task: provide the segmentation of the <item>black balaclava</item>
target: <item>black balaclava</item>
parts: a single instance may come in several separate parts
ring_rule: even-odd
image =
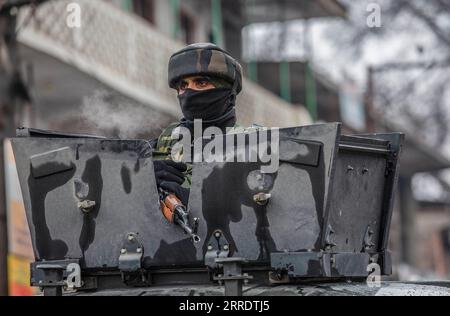
[[[227,127],[231,127],[235,125],[236,121],[235,106],[235,93],[233,88],[228,88],[222,87],[199,91],[190,89],[186,89],[184,93],[178,96],[182,112],[185,117],[181,120],[181,124],[193,130],[194,119],[202,119],[202,125],[203,129],[212,126],[216,126],[225,131]]]

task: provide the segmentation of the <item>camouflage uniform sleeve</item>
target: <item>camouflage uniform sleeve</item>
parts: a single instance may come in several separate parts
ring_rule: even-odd
[[[153,160],[163,160],[172,159],[171,153],[173,146],[177,143],[177,139],[172,138],[172,133],[174,129],[180,125],[180,123],[171,123],[168,127],[164,129],[160,136],[158,137],[152,156]],[[182,185],[185,188],[190,188],[192,181],[192,165],[188,163],[186,172],[184,172],[184,181]],[[182,156],[182,152],[176,154],[181,161]]]

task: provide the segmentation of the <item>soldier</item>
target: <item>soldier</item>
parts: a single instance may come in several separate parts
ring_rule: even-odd
[[[173,137],[173,131],[178,127],[184,127],[189,129],[193,138],[194,120],[201,119],[203,129],[212,126],[220,128],[224,133],[238,127],[235,109],[236,97],[242,89],[242,66],[224,50],[213,44],[207,43],[196,43],[188,46],[172,55],[169,61],[168,74],[169,86],[177,91],[183,117],[181,121],[169,125],[153,143],[154,148],[153,155],[157,186],[176,195],[184,205],[188,205],[189,189],[191,183],[192,169],[191,165],[172,160],[171,150],[178,139]]]

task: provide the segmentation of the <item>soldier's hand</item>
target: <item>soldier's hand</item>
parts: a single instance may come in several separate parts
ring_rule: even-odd
[[[180,184],[174,182],[170,182],[165,181],[161,182],[160,187],[164,190],[171,193],[175,194],[176,197],[178,197],[185,207],[188,205],[189,197],[190,190],[181,186]]]
[[[176,183],[180,185],[184,182],[184,176],[183,172],[187,170],[186,164],[182,162],[176,162],[172,160],[157,160],[153,162],[154,164],[154,168],[157,185],[159,188],[162,182],[172,182]]]
[[[187,165],[182,162],[177,162],[170,160],[157,160],[153,162],[155,171],[156,180],[158,188],[160,188],[168,192],[176,195],[184,205],[187,205],[189,197],[189,189],[181,187],[185,179],[184,173],[187,169]]]

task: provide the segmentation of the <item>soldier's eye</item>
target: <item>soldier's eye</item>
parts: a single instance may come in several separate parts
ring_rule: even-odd
[[[196,79],[196,83],[199,87],[203,88],[206,87],[211,83],[206,79],[198,79],[197,81]]]

